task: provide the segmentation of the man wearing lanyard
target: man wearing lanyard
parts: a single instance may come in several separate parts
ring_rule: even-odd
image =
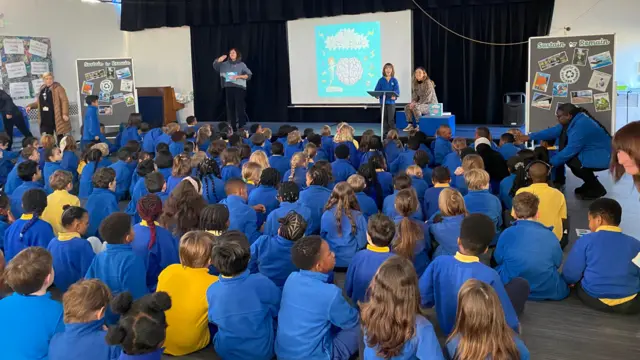
[[[16,126],[25,137],[31,137],[32,135],[19,108],[15,105],[11,97],[4,90],[0,90],[0,114],[1,112],[5,131],[10,139],[9,146],[8,148],[11,149],[13,142],[13,127]]]

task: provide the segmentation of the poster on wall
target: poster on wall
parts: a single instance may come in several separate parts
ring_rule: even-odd
[[[81,109],[82,120],[87,108],[86,97],[90,95],[96,96],[100,122],[106,125],[118,125],[127,121],[130,114],[137,112],[138,106],[135,85],[134,67],[132,58],[101,58],[97,59],[80,59],[76,61],[78,89],[78,103]]]
[[[528,132],[540,131],[556,125],[557,121],[555,112],[560,104],[570,103],[585,109],[611,132],[615,125],[615,107],[611,104],[612,94],[615,95],[614,81],[615,41],[615,34],[544,37],[533,37],[529,39],[529,85],[528,89],[526,125]]]
[[[26,99],[30,99],[35,97],[42,84],[41,75],[53,70],[51,47],[51,42],[49,38],[24,36],[16,36],[0,35],[0,80],[1,88],[8,92],[11,97],[15,100]]]

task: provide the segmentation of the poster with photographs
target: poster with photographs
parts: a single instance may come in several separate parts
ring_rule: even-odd
[[[126,121],[131,113],[137,112],[138,106],[137,97],[135,89],[135,76],[133,60],[129,58],[99,58],[95,59],[80,59],[76,60],[77,78],[79,86],[78,101],[83,119],[87,108],[86,97],[92,95],[98,99],[98,110],[100,122],[106,125],[117,125]]]
[[[569,103],[585,109],[610,132],[613,128],[615,113],[615,75],[614,71],[615,51],[615,34],[558,36],[533,37],[529,39],[529,72],[528,79],[525,128],[529,132],[535,132],[557,125],[556,113],[560,104]]]
[[[0,35],[0,88],[5,90],[14,100],[27,99],[32,99],[36,97],[42,83],[41,77],[45,72],[49,72],[53,70],[51,46],[51,42],[49,38],[42,37],[20,36],[10,36]]]

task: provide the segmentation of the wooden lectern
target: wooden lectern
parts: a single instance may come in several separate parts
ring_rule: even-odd
[[[177,103],[174,88],[167,86],[165,87],[137,87],[137,91],[139,110],[142,116],[143,121],[147,123],[153,128],[160,127],[177,120],[176,112],[184,108],[184,104]]]

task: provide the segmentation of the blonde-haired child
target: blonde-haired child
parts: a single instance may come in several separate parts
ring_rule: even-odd
[[[296,153],[304,150],[302,138],[300,132],[297,130],[295,130],[290,132],[287,136],[287,143],[285,146],[284,153],[285,157],[290,158]]]
[[[248,195],[259,185],[261,176],[263,169],[261,165],[257,163],[249,161],[243,165],[242,170],[242,175],[243,179],[247,185],[247,193]]]
[[[232,178],[241,178],[242,176],[240,167],[241,161],[240,151],[236,148],[227,148],[222,151],[220,157],[222,164],[221,172],[222,180],[225,182]]]
[[[502,213],[502,206],[500,200],[494,195],[489,192],[489,185],[490,179],[489,175],[485,170],[479,169],[472,169],[465,172],[464,176],[469,192],[463,197],[467,208],[470,213],[480,213],[486,215],[494,222],[496,229],[496,235],[491,245],[495,245],[500,234],[503,222]]]
[[[467,148],[468,148],[467,143],[465,138],[457,137],[452,140],[452,151],[445,156],[442,161],[442,166],[446,168],[453,174],[455,170],[461,166],[462,162],[462,151]]]
[[[412,180],[412,185],[415,190],[420,204],[424,204],[425,193],[429,187],[427,180],[431,179],[425,179],[423,171],[418,165],[411,165],[406,169],[406,174],[410,176]]]
[[[49,183],[54,192],[47,196],[47,205],[41,217],[45,221],[51,225],[56,236],[60,233],[65,231],[61,222],[64,206],[68,205],[76,207],[80,207],[80,202],[79,198],[69,193],[73,187],[73,176],[70,172],[62,170],[56,170],[49,178]]]
[[[249,162],[253,162],[258,164],[264,169],[269,168],[271,167],[266,153],[262,150],[258,150],[253,152],[249,158]]]
[[[430,237],[439,245],[435,250],[433,256],[434,260],[437,256],[444,255],[455,255],[458,247],[457,243],[460,233],[460,228],[462,221],[468,213],[466,207],[463,197],[460,192],[452,188],[444,188],[439,195],[438,201],[439,213],[436,213],[433,218],[428,221],[429,231]]]
[[[468,171],[474,169],[480,169],[484,170],[484,162],[481,156],[472,153],[467,155],[463,157],[460,167],[456,168],[454,172],[455,177],[453,180],[454,187],[456,187],[463,195],[467,194],[468,190],[464,175]]]
[[[292,157],[290,163],[290,170],[287,170],[283,178],[283,181],[291,181],[295,183],[301,189],[306,188],[306,178],[308,159],[304,152],[296,152]]]
[[[316,145],[312,143],[307,143],[304,148],[304,152],[308,160],[308,166],[311,166],[314,162],[314,158],[316,157],[317,153],[318,150]]]

